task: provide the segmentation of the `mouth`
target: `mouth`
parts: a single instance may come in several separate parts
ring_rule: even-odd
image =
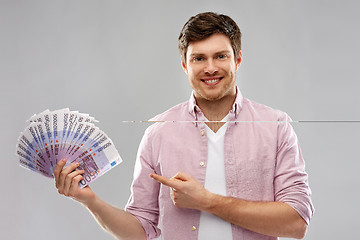
[[[224,77],[213,77],[211,78],[201,79],[202,83],[203,82],[207,85],[215,85],[219,83],[223,78]]]

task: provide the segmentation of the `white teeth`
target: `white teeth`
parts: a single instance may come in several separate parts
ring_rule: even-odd
[[[213,79],[211,80],[207,80],[204,82],[209,83],[214,83],[219,81],[219,79]]]

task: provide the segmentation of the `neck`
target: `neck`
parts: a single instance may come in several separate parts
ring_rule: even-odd
[[[213,101],[211,101],[203,99],[197,99],[197,104],[202,111],[206,118],[210,121],[220,121],[228,114],[231,109],[236,97],[236,93],[235,95],[226,96],[219,100]],[[224,124],[223,122],[207,122],[206,124],[212,131],[216,133]]]
[[[236,93],[234,94],[225,96],[222,98],[218,100],[208,100],[201,98],[196,98],[195,96],[197,104],[205,116],[209,121],[220,121],[228,114],[231,109],[236,97]]]

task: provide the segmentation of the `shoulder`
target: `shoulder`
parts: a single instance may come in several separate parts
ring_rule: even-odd
[[[155,133],[159,133],[159,131],[163,131],[170,127],[168,126],[173,126],[173,122],[178,121],[192,121],[191,115],[189,111],[189,102],[187,101],[176,105],[161,113],[149,119],[149,122],[153,122],[154,123],[147,128],[145,133],[148,135],[152,135]]]
[[[243,111],[253,118],[253,119],[269,121],[289,121],[291,120],[289,116],[283,111],[268,106],[251,100],[246,98],[243,98],[241,111]]]
[[[176,105],[165,111],[151,118],[149,121],[168,121],[185,120],[186,116],[185,114],[188,112],[188,108],[189,104],[187,101]]]

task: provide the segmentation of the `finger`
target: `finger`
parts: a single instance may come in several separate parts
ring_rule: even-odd
[[[63,168],[66,163],[66,159],[61,159],[63,160],[60,160],[57,164],[54,169],[54,175],[56,186],[57,188],[59,184],[59,176]]]
[[[175,202],[175,192],[172,190],[170,190],[170,197],[173,202],[174,204]]]
[[[174,179],[169,179],[165,177],[155,174],[150,174],[150,178],[151,176],[152,178],[160,183],[161,183],[169,187],[172,187],[176,189],[178,186],[178,185]]]
[[[79,190],[79,183],[83,178],[83,176],[82,175],[78,175],[73,178],[72,179],[71,185],[69,190],[69,194],[73,195],[75,192]]]
[[[78,176],[84,173],[84,170],[77,170],[75,171],[74,171],[70,173],[66,176],[63,189],[64,195],[69,195],[69,192],[72,185],[73,179]]]
[[[168,186],[170,179],[167,178],[156,174],[150,174],[150,178],[151,177],[155,180],[163,184]]]
[[[73,162],[75,163],[72,163],[63,169],[60,174],[59,179],[59,187],[63,188],[64,186],[65,180],[67,175],[76,169],[79,165],[79,163],[77,162]]]
[[[170,187],[170,195],[173,200],[177,194],[178,194],[176,189],[172,187]]]
[[[178,179],[176,180],[187,181],[193,179],[192,176],[183,172],[179,172],[172,178]]]

